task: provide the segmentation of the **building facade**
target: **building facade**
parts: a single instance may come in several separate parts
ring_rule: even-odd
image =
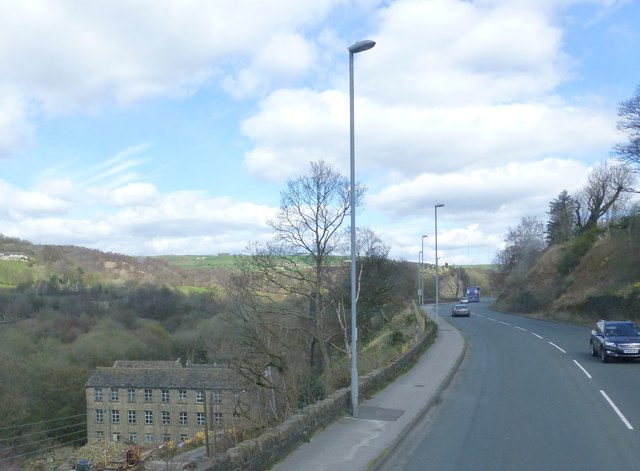
[[[188,364],[184,367],[178,360],[174,362],[152,361],[116,361],[113,367],[98,367],[86,382],[87,430],[89,443],[100,440],[113,441],[127,441],[141,445],[154,446],[170,441],[178,443],[205,430],[205,425],[212,431],[228,430],[232,428],[241,429],[251,421],[252,399],[253,395],[250,389],[238,374],[226,366]]]

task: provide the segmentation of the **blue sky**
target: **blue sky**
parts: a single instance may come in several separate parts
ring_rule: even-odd
[[[348,176],[348,45],[365,38],[378,42],[374,48],[355,57],[356,109],[356,171],[368,191],[358,225],[372,229],[390,246],[392,258],[416,261],[425,233],[425,262],[434,259],[434,204],[446,204],[438,210],[438,246],[441,263],[488,263],[502,246],[505,233],[525,216],[534,215],[546,220],[548,205],[563,189],[573,193],[583,186],[592,167],[610,158],[611,147],[625,138],[615,131],[618,102],[631,97],[640,83],[640,2],[617,0],[396,0],[334,0],[98,1],[58,0],[23,2],[0,0],[0,203],[0,233],[40,244],[70,244],[133,255],[242,253],[250,242],[266,241],[273,235],[265,222],[274,215],[287,180],[309,173],[309,162],[324,160]]]

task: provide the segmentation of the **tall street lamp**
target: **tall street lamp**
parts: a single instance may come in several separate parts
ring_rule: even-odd
[[[420,291],[421,295],[420,300],[420,307],[422,308],[424,304],[424,249],[424,238],[429,237],[426,235],[422,235],[421,239],[422,245],[422,262],[420,266]]]
[[[376,43],[371,40],[361,40],[348,47],[349,53],[350,107],[350,201],[351,223],[350,233],[351,237],[351,317],[352,339],[351,343],[352,349],[351,388],[352,413],[353,417],[358,417],[358,382],[357,359],[357,339],[356,306],[356,223],[355,218],[356,206],[355,157],[354,122],[354,55],[361,52],[368,50],[374,47]]]
[[[421,307],[422,305],[422,273],[423,251],[418,252],[418,271],[419,269],[418,276],[418,303]]]
[[[437,235],[438,237],[437,220],[438,208],[443,207],[444,204],[439,203],[434,206],[435,216],[435,283],[436,311],[436,324],[439,320],[439,282],[438,259],[438,248]]]

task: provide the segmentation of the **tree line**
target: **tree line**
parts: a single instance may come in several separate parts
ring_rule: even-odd
[[[194,363],[225,362],[250,381],[273,394],[273,408],[265,413],[263,426],[282,420],[299,407],[325,397],[335,389],[348,385],[351,353],[350,290],[350,265],[347,261],[351,188],[347,179],[325,162],[311,162],[309,174],[286,182],[277,216],[267,223],[273,228],[273,239],[263,244],[249,243],[246,254],[236,257],[233,269],[215,275],[215,283],[197,283],[208,288],[187,292],[175,286],[193,278],[192,273],[174,272],[161,263],[152,269],[149,261],[90,251],[82,263],[70,263],[69,247],[38,247],[5,238],[4,242],[28,253],[48,268],[33,267],[38,274],[21,274],[14,288],[0,290],[0,308],[6,320],[0,330],[0,455],[28,451],[42,444],[30,444],[23,437],[31,432],[63,444],[70,428],[78,432],[78,417],[85,413],[84,384],[95,366],[111,366],[115,360],[188,360]],[[372,231],[365,228],[357,230],[357,265],[358,337],[365,356],[367,343],[386,329],[390,335],[381,357],[363,365],[363,370],[385,363],[415,332],[417,313],[409,306],[418,282],[415,264],[388,259],[389,247]],[[116,278],[110,280],[103,267],[117,265]],[[366,189],[358,184],[354,190],[358,206]],[[57,427],[50,429],[46,424],[55,418]]]
[[[638,86],[633,97],[620,103],[618,109],[618,130],[626,137],[626,141],[616,144],[612,150],[612,159],[598,164],[591,172],[584,186],[572,195],[564,189],[549,204],[547,222],[535,216],[523,216],[516,227],[510,228],[505,237],[505,247],[494,258],[496,269],[493,274],[493,284],[504,292],[515,289],[526,282],[526,276],[543,254],[552,247],[562,245],[565,251],[556,267],[559,275],[567,275],[579,264],[581,259],[610,223],[616,223],[626,228],[631,235],[639,236],[640,205],[631,197],[639,192],[634,187],[640,168],[640,86]],[[524,309],[536,309],[535,302],[533,306],[520,306]]]

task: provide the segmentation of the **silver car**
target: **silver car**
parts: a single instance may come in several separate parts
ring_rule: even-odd
[[[456,304],[453,306],[451,315],[452,317],[463,316],[469,317],[470,315],[470,309],[468,304],[464,304],[460,303],[461,304]]]

